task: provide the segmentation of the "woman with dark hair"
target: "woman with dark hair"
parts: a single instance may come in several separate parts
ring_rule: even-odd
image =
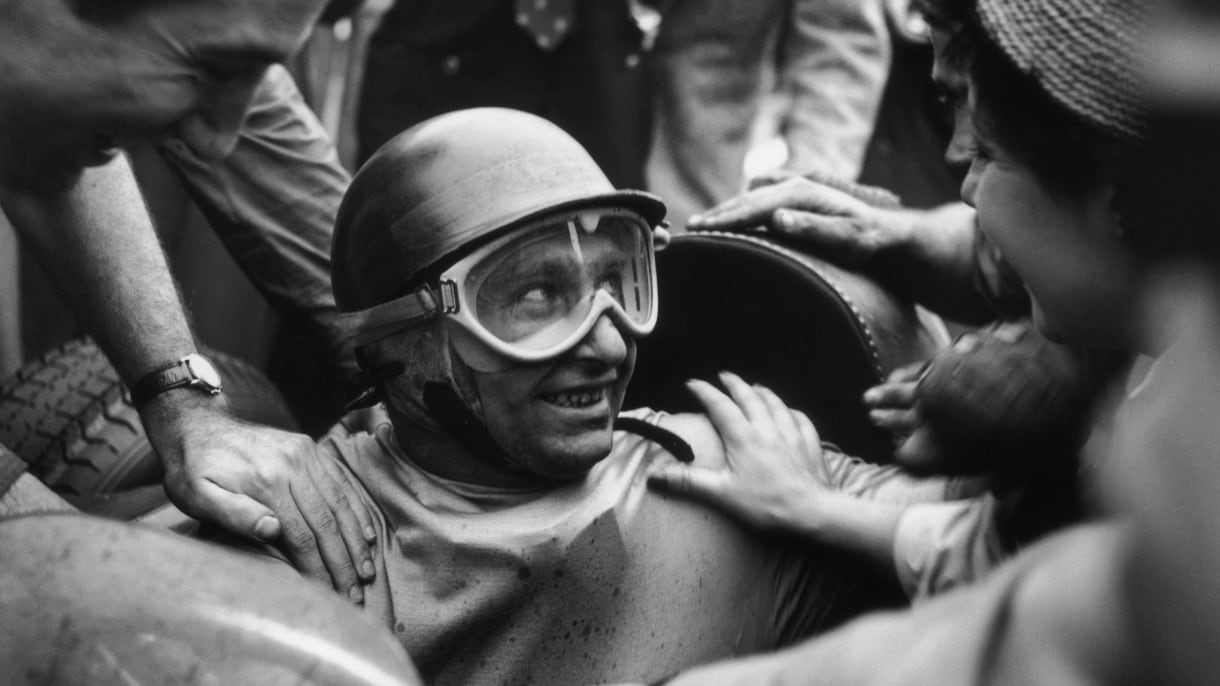
[[[1217,405],[1216,397],[1195,391],[1195,410],[1146,391],[1158,387],[1153,359],[1188,323],[1162,314],[1159,334],[1152,337],[1137,315],[1141,292],[1164,263],[1169,233],[1178,253],[1192,242],[1188,231],[1164,232],[1152,218],[1155,195],[1143,178],[1155,179],[1162,167],[1148,165],[1148,126],[1136,43],[1147,23],[1140,3],[1123,0],[979,0],[938,43],[967,46],[954,62],[965,85],[965,116],[958,121],[970,138],[971,170],[962,188],[963,200],[977,210],[977,224],[1019,276],[1032,301],[1035,325],[1049,337],[1119,350],[1129,359],[1131,396],[1110,422],[1126,440],[1119,454],[1124,469],[1156,484],[1154,459],[1162,448],[1191,447],[1185,432],[1149,432],[1159,443],[1126,429],[1192,418],[1197,432],[1215,419],[1206,410]],[[1099,516],[1099,521],[1074,527],[1027,549],[974,586],[942,596],[910,612],[863,619],[801,647],[765,658],[707,667],[676,678],[672,684],[958,683],[1103,683],[1139,681],[1138,626],[1132,622],[1127,569],[1132,531],[1113,517]],[[746,410],[739,425],[721,427],[723,433],[742,437],[734,450],[749,470],[727,470],[715,477],[734,486],[709,494],[698,489],[699,476],[680,475],[676,467],[660,477],[670,484],[697,484],[689,490],[739,513],[767,509],[771,518],[799,530],[795,515],[810,492],[792,486],[806,478],[755,435],[757,413]],[[1139,585],[1166,590],[1147,579],[1169,580],[1145,554]],[[1189,392],[1204,388],[1179,364],[1175,381]],[[1118,489],[1105,479],[1090,486],[1108,493],[1149,490],[1137,484]],[[737,391],[733,399],[745,409],[756,400]],[[1151,602],[1136,610],[1156,609],[1167,628],[1165,609]],[[781,499],[762,500],[759,493],[785,493]],[[1099,461],[1098,469],[1108,476],[1114,465]],[[1104,429],[1092,446],[1107,447]],[[1163,499],[1159,504],[1171,511],[1182,507]],[[1187,526],[1175,539],[1194,539]],[[1161,410],[1139,415],[1150,403]]]
[[[955,144],[972,162],[961,195],[974,212],[966,229],[938,237],[932,227],[912,239],[910,229],[896,230],[882,241],[877,258],[899,249],[894,244],[942,241],[922,269],[940,266],[943,281],[966,290],[988,270],[977,266],[989,255],[1015,272],[1031,303],[1033,325],[1047,339],[1087,347],[1129,362],[1140,351],[1132,311],[1147,265],[1134,240],[1156,233],[1146,220],[1149,192],[1137,183],[1145,153],[1145,118],[1140,103],[1134,41],[1143,19],[1122,0],[1084,5],[1082,0],[981,0],[976,7],[946,0],[935,4],[933,43],[939,55],[935,78],[962,102]],[[655,474],[656,482],[725,508],[760,526],[800,532],[837,528],[837,522],[810,521],[819,512],[815,478],[792,468],[801,461],[777,459],[784,447],[771,447],[747,410],[739,423],[722,426],[722,434],[742,436],[737,467],[708,475],[677,464]],[[1063,520],[1032,527],[1031,509],[1011,509],[985,496],[977,500],[945,505],[938,524],[874,512],[859,513],[874,523],[872,540],[883,540],[914,525],[941,527],[943,545],[937,551],[894,551],[894,568],[914,597],[938,592],[982,577],[1008,552]],[[1075,471],[1073,460],[1029,450],[991,469],[1024,469],[1025,482],[1057,492],[1045,475]],[[969,397],[1005,394],[1025,380],[1002,377],[982,393],[970,389]],[[974,458],[984,467],[1001,452],[997,449]],[[735,392],[733,399],[744,408],[758,401]],[[923,580],[918,588],[906,582],[914,577]]]

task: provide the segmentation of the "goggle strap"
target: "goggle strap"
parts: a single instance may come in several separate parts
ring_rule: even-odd
[[[438,301],[436,292],[425,283],[413,292],[390,301],[356,312],[340,312],[336,323],[342,337],[351,340],[354,346],[358,347],[396,333],[443,314],[447,310]]]

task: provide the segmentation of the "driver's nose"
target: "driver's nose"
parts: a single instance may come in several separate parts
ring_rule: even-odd
[[[573,350],[574,357],[579,360],[596,361],[609,367],[616,367],[624,361],[628,354],[628,344],[624,335],[607,314],[602,314],[594,326]]]

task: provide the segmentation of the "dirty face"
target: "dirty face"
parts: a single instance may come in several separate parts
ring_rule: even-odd
[[[550,480],[564,480],[581,476],[610,453],[614,420],[620,411],[636,357],[636,342],[617,328],[609,316],[603,315],[585,338],[571,350],[554,361],[537,365],[519,365],[502,372],[474,374],[487,429],[495,441],[519,467],[532,474]]]
[[[204,158],[220,158],[232,151],[246,108],[267,67],[290,56],[304,42],[325,0],[278,0],[269,3],[250,0],[147,0],[129,5],[115,0],[81,2],[76,14],[64,2],[27,0],[4,10],[0,25],[0,98],[0,182],[30,185],[63,185],[86,167],[105,163],[121,145],[137,140],[177,137]]]

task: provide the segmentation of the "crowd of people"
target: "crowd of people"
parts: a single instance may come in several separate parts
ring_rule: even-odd
[[[1183,0],[1154,7],[1131,0],[917,0],[935,58],[931,73],[954,123],[945,158],[967,167],[959,203],[912,210],[883,190],[855,184],[888,62],[882,2],[723,3],[718,11],[679,1],[598,3],[551,0],[449,4],[400,0],[374,36],[361,97],[361,167],[347,171],[284,67],[324,12],[351,11],[319,0],[253,4],[238,0],[60,3],[13,0],[0,5],[0,205],[127,383],[175,504],[338,593],[400,645],[426,684],[1208,683],[1220,624],[1214,414],[1220,399],[1220,255],[1212,177],[1220,136],[1220,90],[1211,76],[1220,25],[1213,9]],[[679,414],[623,406],[638,346],[658,325],[657,260],[674,230],[744,232],[781,241],[846,267],[970,330],[930,361],[898,369],[862,397],[871,422],[895,435],[892,464],[871,464],[821,440],[824,430],[774,392],[731,373],[686,384],[702,411]],[[351,407],[379,404],[388,420],[364,431],[316,437],[235,421],[218,378],[198,349],[124,147],[153,142],[263,294],[329,350],[333,375],[351,380]],[[788,170],[745,183],[739,145],[767,89],[759,64],[777,54],[782,83],[817,93],[796,98]],[[22,459],[0,444],[0,521],[74,509],[32,476]],[[863,568],[905,589],[910,605],[865,613],[853,586]],[[674,184],[652,182],[659,163]],[[44,674],[15,665],[6,676]]]

